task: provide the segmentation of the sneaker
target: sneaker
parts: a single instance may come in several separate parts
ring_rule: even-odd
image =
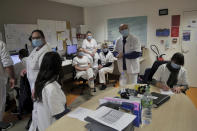
[[[108,87],[107,86],[103,84],[100,89],[100,90],[104,90]]]

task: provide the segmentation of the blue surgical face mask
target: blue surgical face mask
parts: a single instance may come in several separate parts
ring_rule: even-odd
[[[127,29],[125,29],[121,31],[120,32],[123,37],[127,37],[129,34],[129,30]]]
[[[102,49],[103,52],[106,53],[108,52],[108,48],[106,48]]]
[[[92,39],[92,36],[87,36],[87,39],[90,40]]]
[[[79,52],[78,55],[80,57],[84,56],[84,53],[83,52]]]
[[[177,64],[176,64],[173,62],[171,62],[171,66],[175,69],[178,69],[182,66]]]
[[[43,43],[41,39],[33,39],[32,41],[32,45],[35,49],[35,47],[41,47],[39,46],[43,45]]]

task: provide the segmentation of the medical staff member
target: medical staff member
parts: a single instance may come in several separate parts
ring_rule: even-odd
[[[10,87],[13,88],[14,88],[15,84],[15,77],[14,73],[13,62],[8,52],[7,51],[6,46],[4,42],[0,40],[0,121],[2,121],[6,102],[6,87],[7,79],[7,75],[8,73]]]
[[[99,56],[97,52],[97,50],[98,46],[96,41],[93,37],[91,32],[89,31],[87,31],[86,35],[86,39],[83,40],[82,47],[85,54],[90,60],[91,63],[93,68],[97,68],[98,67],[98,63],[97,65],[99,57]]]
[[[92,67],[91,69],[91,65],[90,61],[87,56],[85,56],[82,48],[79,48],[77,54],[77,55],[73,60],[73,66],[75,67],[76,73],[76,77],[77,79],[82,78],[88,80],[88,84],[90,88],[90,95],[94,95],[94,91],[95,93],[96,91],[94,84],[94,73]]]
[[[35,101],[34,104],[36,108],[33,109],[33,112],[32,123],[30,127],[29,131],[44,131],[54,122],[58,119],[65,115],[65,114],[70,111],[67,109],[66,102],[66,97],[64,93],[61,88],[61,86],[58,82],[59,76],[61,72],[62,68],[62,62],[60,57],[58,53],[54,52],[49,52],[44,55],[44,57],[40,67],[40,70],[37,77],[35,85],[35,93],[34,97]]]
[[[141,50],[141,46],[137,38],[133,35],[129,33],[129,29],[127,24],[121,24],[119,28],[119,31],[122,36],[117,40],[115,48],[116,56],[118,59],[118,68],[120,73],[124,72],[126,75],[127,79],[127,83],[130,84],[136,84],[137,82],[138,73],[140,72],[140,67],[139,58]]]
[[[179,53],[175,53],[172,57],[170,62],[166,64],[160,65],[153,77],[153,84],[157,87],[162,88],[160,89],[167,90],[171,89],[176,93],[181,93],[182,91],[185,92],[188,88],[188,83],[186,69],[183,67],[184,63],[184,58],[183,54]]]
[[[27,77],[29,81],[31,89],[32,93],[33,92],[35,83],[37,76],[38,73],[40,68],[40,65],[42,61],[43,57],[47,52],[51,51],[51,49],[49,45],[47,43],[45,39],[44,33],[40,30],[34,30],[31,35],[29,39],[31,42],[34,49],[33,50],[27,59],[26,64],[27,73]]]
[[[114,68],[114,58],[113,54],[109,51],[107,43],[104,43],[102,46],[102,52],[99,53],[100,59],[98,61],[99,77],[99,83],[103,84],[102,85],[100,89],[100,90],[104,90],[107,86],[106,85],[105,74],[108,73],[112,73]]]

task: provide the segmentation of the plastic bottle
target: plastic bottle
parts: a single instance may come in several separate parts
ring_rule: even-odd
[[[124,72],[122,72],[120,76],[119,81],[120,90],[124,89],[125,88],[127,84],[127,80],[126,76]]]
[[[146,92],[145,92],[143,97],[142,98],[141,103],[142,101],[142,125],[147,125],[151,123],[152,119],[152,109],[153,101],[152,96],[149,90],[150,90],[149,84],[147,87],[146,85]]]

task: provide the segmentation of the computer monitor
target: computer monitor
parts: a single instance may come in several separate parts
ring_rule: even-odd
[[[77,44],[72,44],[74,45],[67,45],[67,55],[76,54],[77,52]]]
[[[12,59],[14,64],[16,64],[22,61],[19,59],[19,55],[11,55],[11,59]]]

